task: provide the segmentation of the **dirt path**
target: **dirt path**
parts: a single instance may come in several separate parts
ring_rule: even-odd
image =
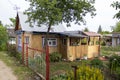
[[[10,68],[7,66],[6,65],[3,61],[0,60],[0,80],[17,80],[17,78],[13,73],[11,69],[12,68]]]

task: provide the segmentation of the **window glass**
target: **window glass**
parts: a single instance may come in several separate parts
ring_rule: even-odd
[[[29,37],[27,35],[25,38],[25,43],[29,44]]]
[[[57,46],[57,39],[55,38],[49,38],[48,41],[48,46]],[[45,38],[41,39],[44,40],[42,42],[44,47]]]

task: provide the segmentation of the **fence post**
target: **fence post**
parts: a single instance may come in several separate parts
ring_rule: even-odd
[[[72,67],[74,70],[74,80],[77,80],[77,66],[72,66]]]
[[[26,66],[28,66],[28,44],[26,44]]]
[[[49,80],[49,46],[47,44],[46,49],[46,80]]]

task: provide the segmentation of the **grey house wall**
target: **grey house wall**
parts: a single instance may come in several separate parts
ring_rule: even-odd
[[[112,35],[112,46],[115,47],[116,46],[120,46],[120,33],[115,33],[113,34]]]

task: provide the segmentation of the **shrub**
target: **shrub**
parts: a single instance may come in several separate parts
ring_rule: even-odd
[[[16,51],[16,49],[15,45],[8,45],[7,49],[7,53],[11,56],[14,57],[21,62],[22,62],[22,59],[21,54]]]
[[[111,71],[111,72],[116,71],[116,68],[120,66],[120,56],[116,55],[114,55],[110,57],[109,60],[109,67]]]
[[[104,67],[103,66],[103,62],[97,58],[96,58],[92,60],[91,60],[90,64],[95,67],[100,68]]]
[[[50,61],[53,62],[59,62],[61,60],[62,56],[61,54],[57,52],[54,52],[50,54]]]
[[[77,75],[76,73],[77,77],[76,75],[76,80],[104,80],[104,77],[100,69],[93,67],[82,65],[80,66],[79,66],[77,70]],[[74,71],[72,71],[68,73],[68,79],[66,80],[74,80]]]

